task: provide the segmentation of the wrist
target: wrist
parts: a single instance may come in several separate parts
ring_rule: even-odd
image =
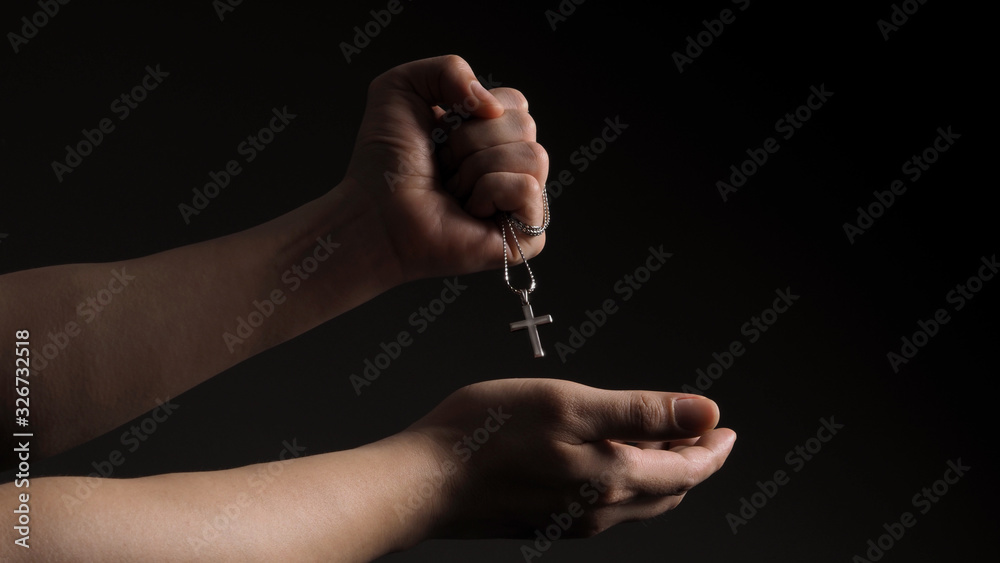
[[[281,227],[285,232],[284,243],[279,250],[278,266],[287,265],[293,266],[309,257],[318,247],[322,247],[321,254],[332,246],[337,247],[328,253],[332,259],[318,264],[318,276],[322,277],[340,273],[346,279],[353,280],[352,285],[364,285],[382,293],[406,281],[398,258],[395,253],[377,203],[360,185],[350,179],[346,179],[319,198],[285,215]]]
[[[384,224],[373,201],[352,183],[346,181],[322,196],[248,233],[251,246],[268,249],[265,264],[269,293],[278,290],[291,305],[280,306],[285,326],[277,341],[282,341],[300,334],[349,310],[404,282],[402,271],[389,243]]]
[[[403,532],[395,550],[409,549],[424,540],[444,536],[443,532],[451,528],[466,477],[462,462],[446,448],[442,440],[432,434],[413,430],[406,430],[386,440],[390,443],[398,444],[401,452],[411,463],[401,464],[399,458],[393,460],[399,469],[398,482],[403,485],[397,490],[398,496],[393,508],[393,515],[402,526]]]

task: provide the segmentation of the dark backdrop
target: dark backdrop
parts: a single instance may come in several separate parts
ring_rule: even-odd
[[[534,361],[523,336],[507,333],[518,307],[496,270],[460,278],[469,289],[421,334],[407,322],[410,315],[440,294],[442,279],[403,286],[296,339],[233,368],[174,400],[179,409],[115,471],[115,477],[214,469],[276,459],[291,440],[311,454],[355,446],[397,432],[464,383],[513,376],[558,377],[607,388],[690,389],[736,339],[745,349],[718,378],[699,381],[740,437],[727,465],[673,512],[648,522],[622,525],[590,541],[562,541],[545,554],[545,561],[851,561],[907,510],[917,521],[884,555],[891,561],[975,560],[997,527],[992,434],[984,423],[995,365],[997,281],[986,281],[961,310],[947,296],[998,251],[992,193],[995,177],[989,139],[985,16],[959,3],[907,1],[908,19],[885,39],[877,20],[892,18],[893,3],[668,2],[658,6],[594,0],[581,4],[553,29],[546,12],[559,2],[411,2],[348,64],[340,47],[387,2],[311,4],[246,1],[220,18],[210,0],[182,3],[70,2],[16,52],[6,44],[0,68],[4,120],[1,132],[0,272],[61,263],[120,260],[212,238],[260,223],[320,195],[341,180],[362,113],[366,86],[375,75],[405,61],[447,53],[461,54],[479,74],[525,92],[551,160],[550,180],[566,169],[574,183],[551,190],[553,220],[545,252],[532,263],[540,282],[534,305],[557,320],[540,331],[549,356]],[[185,225],[177,207],[235,154],[237,144],[283,105],[299,116],[206,210]],[[387,561],[521,561],[520,541],[434,542]],[[33,474],[85,475],[121,445],[119,430],[33,467]],[[359,398],[347,378],[401,330],[410,330],[415,341]],[[107,116],[117,126],[78,168],[58,182],[50,164]],[[123,122],[108,103],[140,82],[149,64],[170,74]],[[781,147],[725,202],[717,186],[770,137]],[[907,189],[852,243],[843,229],[898,178]],[[896,372],[887,358],[943,307],[951,318]],[[788,289],[800,298],[756,339],[740,328]],[[949,128],[959,136],[917,180],[901,167]],[[585,170],[573,154],[601,134],[606,117],[629,125]],[[645,263],[651,246],[673,255],[628,298],[615,285]],[[683,52],[727,8],[735,17],[680,73],[674,52]],[[832,93],[787,140],[778,120],[808,101],[812,87]],[[778,470],[790,476],[733,534],[733,517]],[[933,503],[916,498],[958,460],[972,468]],[[35,2],[5,2],[2,30],[17,32],[39,7]],[[619,308],[595,333],[581,323],[608,298]],[[559,357],[555,344],[569,345],[574,327],[589,335],[576,352]],[[825,419],[844,426],[827,443],[814,440]],[[793,450],[812,446],[808,461]]]

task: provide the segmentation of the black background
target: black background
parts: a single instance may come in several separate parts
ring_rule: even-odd
[[[558,2],[411,2],[348,64],[339,47],[386,2],[321,5],[247,1],[220,20],[210,0],[189,3],[71,2],[16,53],[5,45],[0,75],[4,119],[0,133],[0,273],[60,263],[121,260],[212,238],[258,224],[317,197],[337,184],[346,168],[370,79],[398,63],[451,52],[464,56],[479,74],[524,92],[551,160],[550,181],[566,168],[576,179],[552,199],[553,221],[545,251],[532,264],[541,284],[533,299],[536,313],[552,313],[557,322],[540,330],[549,356],[534,361],[523,335],[509,335],[506,324],[519,316],[518,305],[495,270],[459,278],[469,289],[421,334],[406,319],[441,293],[442,279],[408,284],[226,372],[174,400],[180,408],[114,472],[115,477],[216,469],[275,459],[291,439],[312,454],[359,445],[399,431],[459,386],[480,380],[525,376],[565,378],[600,387],[678,390],[738,338],[748,349],[707,391],[740,437],[724,469],[692,492],[677,510],[648,522],[621,525],[594,539],[558,542],[544,561],[850,561],[905,511],[916,512],[910,497],[943,476],[948,459],[973,467],[885,556],[886,561],[982,560],[997,526],[992,433],[984,425],[995,368],[997,283],[992,280],[959,312],[944,297],[996,252],[993,157],[985,158],[992,129],[991,90],[986,87],[986,15],[962,4],[930,0],[886,41],[875,22],[892,14],[891,2],[823,3],[726,2],[643,4],[589,0],[553,30],[544,14]],[[284,105],[298,117],[188,226],[176,207],[235,155],[237,145]],[[762,141],[821,84],[835,94],[725,203],[715,186]],[[430,542],[385,561],[519,561],[521,541]],[[121,429],[33,467],[33,475],[84,475],[121,445]],[[359,398],[347,378],[401,330],[410,330],[415,341]],[[117,127],[77,169],[58,182],[50,165],[105,116]],[[885,356],[943,306],[952,319],[896,374]],[[908,190],[852,245],[841,227],[898,178]],[[791,473],[790,481],[734,535],[725,518],[779,469]],[[107,106],[157,64],[170,75],[126,120],[119,122]],[[681,74],[671,57],[725,8],[737,17]],[[606,299],[616,299],[619,311],[564,362],[554,350]],[[787,287],[802,297],[753,345],[739,329]],[[917,182],[904,178],[902,163],[932,144],[938,127],[962,135]],[[630,127],[581,173],[570,156],[617,116]],[[674,254],[628,302],[614,285],[645,262],[650,245]],[[824,416],[845,427],[796,473],[785,454],[815,435]],[[4,3],[3,31],[16,31],[39,7],[22,0]]]

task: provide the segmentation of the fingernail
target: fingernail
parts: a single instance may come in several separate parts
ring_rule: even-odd
[[[686,398],[674,400],[674,417],[676,425],[684,430],[695,432],[711,429],[715,426],[718,414],[718,407],[712,400],[705,398]]]
[[[474,95],[482,102],[487,102],[492,103],[496,101],[494,96],[487,91],[478,80],[474,80],[471,84],[471,88]]]

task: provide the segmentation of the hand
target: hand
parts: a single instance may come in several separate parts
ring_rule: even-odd
[[[592,536],[620,522],[646,519],[675,508],[691,488],[708,478],[723,465],[736,439],[734,431],[715,428],[720,414],[715,402],[696,395],[642,391],[605,391],[566,381],[543,379],[513,379],[483,382],[460,389],[406,431],[429,437],[437,446],[441,467],[456,467],[444,488],[443,518],[439,527],[431,533],[438,537],[535,537],[535,532],[556,524],[565,529],[561,537]],[[552,514],[568,515],[553,523]]]
[[[400,282],[426,277],[469,273],[499,266],[503,261],[501,234],[494,217],[497,211],[512,211],[518,219],[532,225],[542,225],[543,193],[548,167],[547,153],[535,140],[535,128],[525,97],[515,90],[500,87],[489,92],[481,86],[469,65],[457,55],[415,61],[390,70],[371,82],[367,107],[344,183],[352,198],[363,201],[367,209],[362,213],[376,223],[376,232],[384,233],[385,259],[398,262]],[[520,236],[525,255],[530,258],[542,250],[545,237]],[[512,251],[507,257],[515,263],[521,259]],[[445,134],[448,140],[437,144]]]

